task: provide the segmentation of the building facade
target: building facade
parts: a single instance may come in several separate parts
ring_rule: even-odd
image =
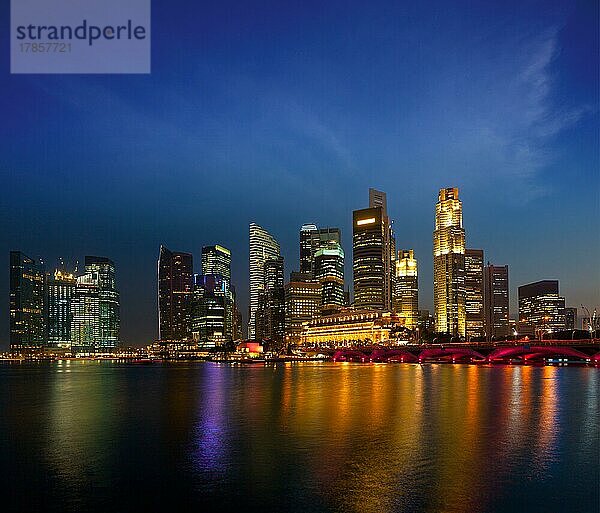
[[[387,345],[395,342],[394,334],[402,327],[403,323],[399,317],[389,312],[370,310],[359,310],[350,309],[330,315],[315,318],[305,325],[302,337],[302,344],[306,346],[329,347],[350,347],[377,344]]]
[[[465,290],[466,336],[468,340],[475,338],[485,337],[484,284],[484,254],[483,250],[477,249],[465,249]]]
[[[285,337],[285,298],[284,275],[284,261],[283,257],[279,256],[278,257],[266,260],[264,264],[263,281],[263,287],[260,293],[256,317],[255,335],[256,339],[271,340],[277,345],[283,344]]]
[[[519,321],[519,334],[534,337],[542,337],[546,333],[565,329],[565,298],[559,295],[559,280],[543,280],[518,287]]]
[[[71,304],[73,295],[75,291],[77,280],[74,274],[56,268],[55,272],[47,277],[47,343],[48,347],[57,348],[71,348],[71,331],[72,317]]]
[[[304,325],[316,316],[320,315],[322,298],[322,290],[321,283],[311,279],[311,273],[292,273],[290,281],[285,286],[285,323],[286,341],[293,344],[299,344],[301,340]]]
[[[221,275],[231,286],[231,251],[228,249],[220,245],[215,245],[211,246],[203,246],[201,255],[202,275]]]
[[[208,349],[223,346],[233,340],[234,322],[233,318],[234,310],[234,302],[232,293],[230,289],[228,280],[219,274],[204,274],[194,276],[194,289],[192,302],[191,325],[192,339],[197,343],[199,348],[204,348]]]
[[[508,266],[497,266],[488,263],[484,270],[484,299],[485,321],[486,333],[488,340],[501,339],[513,334],[509,324],[509,281]]]
[[[565,307],[565,329],[569,330],[573,330],[577,329],[578,323],[578,309],[575,307]]]
[[[310,273],[314,278],[314,261],[316,252],[331,242],[335,242],[341,245],[341,232],[339,228],[331,227],[319,228],[314,224],[305,224],[301,226],[300,235],[300,273]]]
[[[459,199],[459,193],[458,188],[446,188],[440,190],[436,206],[435,225],[433,236],[434,282],[434,306],[435,328],[437,332],[446,333],[464,337],[466,332],[466,319],[465,302],[466,298],[465,281],[465,234],[462,217],[462,203]]]
[[[114,263],[107,257],[85,256],[85,274],[78,277],[71,300],[71,348],[74,352],[85,353],[111,353],[120,343],[120,300],[119,293],[116,287],[116,276]]]
[[[344,305],[345,300],[344,295],[344,252],[339,243],[331,241],[315,252],[314,263],[314,277],[321,285],[322,298],[321,299],[321,310],[324,315],[330,314],[340,310]]]
[[[399,250],[396,262],[396,276],[394,302],[394,312],[400,316],[407,328],[412,329],[417,327],[419,320],[418,278],[418,266],[417,261],[414,256],[414,250],[411,249],[407,250]]]
[[[259,299],[261,295],[265,290],[265,261],[272,259],[277,259],[280,255],[280,248],[279,244],[271,234],[256,223],[251,223],[249,229],[249,261],[250,297],[249,308],[248,337],[252,339],[256,338],[256,314],[259,304]]]
[[[10,350],[24,350],[39,349],[43,347],[46,341],[46,326],[45,319],[46,307],[45,296],[46,276],[44,266],[19,251],[10,251],[9,311],[10,321]]]
[[[173,252],[161,245],[158,262],[158,315],[159,341],[181,341],[190,337],[191,304],[193,289],[193,258],[190,253],[180,252]]]
[[[97,273],[86,273],[77,277],[76,284],[71,300],[71,350],[75,353],[94,353],[101,337],[100,318],[100,281]]]

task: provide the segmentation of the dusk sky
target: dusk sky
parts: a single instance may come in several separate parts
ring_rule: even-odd
[[[398,248],[414,248],[419,263],[420,307],[432,309],[432,235],[438,188],[459,186],[468,248],[484,248],[486,261],[510,266],[511,317],[516,317],[516,286],[541,279],[557,279],[568,306],[600,306],[599,46],[597,1],[515,2],[216,2],[203,5],[193,2],[155,0],[152,4],[152,73],[148,75],[10,75],[7,29],[0,36],[5,50],[0,55],[0,175],[2,181],[0,247],[0,297],[5,298],[0,323],[0,349],[8,348],[8,250],[20,250],[53,266],[58,257],[82,261],[86,254],[107,256],[115,261],[121,298],[122,339],[125,344],[146,344],[156,338],[156,263],[160,243],[172,250],[193,252],[198,273],[201,246],[219,243],[233,250],[233,278],[247,323],[248,271],[248,224],[253,221],[270,231],[281,243],[287,273],[298,268],[298,230],[304,222],[341,227],[346,259],[346,285],[351,284],[351,210],[368,206],[368,187],[386,190]],[[0,21],[8,28],[9,2],[1,2]]]

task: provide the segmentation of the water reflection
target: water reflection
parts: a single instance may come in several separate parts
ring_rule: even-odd
[[[589,511],[598,501],[598,373],[597,369],[514,366],[353,364],[317,364],[248,365],[178,364],[139,368],[103,363],[75,362],[35,368],[28,375],[0,368],[2,420],[3,475],[17,467],[19,474],[31,473],[35,487],[26,510],[38,509],[47,501],[58,511],[105,511],[118,503],[118,511],[155,510],[159,500],[167,496],[176,510],[195,505],[211,511],[226,511],[246,505],[260,511],[343,511],[366,512],[430,511],[465,512],[544,511],[550,497],[557,511]],[[26,463],[36,457],[37,467]]]

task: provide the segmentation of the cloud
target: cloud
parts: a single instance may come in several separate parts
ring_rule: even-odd
[[[497,82],[496,89],[495,115],[486,120],[490,150],[496,153],[496,161],[499,173],[507,178],[519,180],[520,189],[529,199],[549,193],[543,177],[543,170],[554,161],[556,154],[553,144],[555,137],[563,131],[575,125],[591,109],[587,106],[568,106],[563,102],[556,102],[555,86],[556,78],[554,64],[559,54],[559,30],[554,28],[533,37],[525,38],[513,46],[506,47],[514,56],[511,63],[504,70],[505,77]]]

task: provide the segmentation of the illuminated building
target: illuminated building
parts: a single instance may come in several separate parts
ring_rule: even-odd
[[[396,262],[396,276],[394,300],[394,310],[404,321],[404,325],[411,330],[417,327],[419,319],[418,280],[418,268],[417,261],[414,257],[414,252],[411,248],[410,250],[399,250]]]
[[[96,345],[100,339],[100,290],[98,273],[85,273],[77,278],[75,288],[71,300],[71,348],[73,352],[82,353],[91,353],[95,351]]]
[[[331,241],[315,253],[314,262],[314,275],[321,285],[322,295],[321,303],[322,313],[326,315],[333,313],[341,309],[344,305],[344,252],[338,242]]]
[[[259,305],[259,297],[264,290],[265,278],[265,262],[270,259],[278,258],[280,254],[280,246],[273,236],[263,228],[255,223],[251,223],[249,229],[249,269],[250,291],[249,317],[248,326],[248,335],[250,339],[255,338],[256,316],[256,311]]]
[[[285,299],[284,276],[284,261],[283,257],[279,256],[278,257],[266,260],[264,264],[263,280],[263,287],[259,296],[259,302],[256,314],[255,337],[258,339],[271,340],[278,344],[282,344],[285,336]]]
[[[395,331],[403,324],[400,318],[388,312],[369,310],[358,310],[348,309],[338,313],[313,319],[305,325],[302,336],[302,344],[308,346],[324,346],[333,347],[378,344],[387,344],[393,342]]]
[[[235,289],[231,282],[231,254],[230,250],[220,245],[206,246],[202,248],[202,274],[207,275],[221,275],[226,282],[227,294],[228,298],[225,304],[226,311],[225,311],[227,331],[227,340],[233,340],[235,321]]]
[[[212,348],[221,346],[233,339],[233,297],[228,280],[218,274],[208,274],[206,275],[195,275],[191,317],[191,331],[193,340],[197,342],[199,348]]]
[[[244,330],[242,313],[239,310],[234,300],[233,320],[232,335],[233,340],[239,340],[243,338],[243,332]]]
[[[497,266],[488,264],[484,269],[484,304],[486,332],[488,340],[496,338],[503,338],[513,334],[509,324],[509,285],[508,266]]]
[[[565,329],[570,330],[578,329],[577,328],[578,312],[576,307],[565,307]]]
[[[316,250],[318,238],[318,230],[316,224],[305,224],[301,226],[300,235],[300,273],[312,273],[313,265],[313,258]]]
[[[469,339],[485,336],[484,301],[484,254],[483,250],[475,249],[466,249],[464,258],[465,262],[465,287],[466,337]]]
[[[286,317],[285,326],[286,338],[288,342],[296,344],[300,342],[303,328],[303,324],[309,321],[321,313],[322,288],[320,283],[311,279],[311,273],[294,273],[291,273],[290,282],[285,285],[285,313]]]
[[[436,206],[435,227],[433,236],[434,280],[434,306],[435,328],[437,332],[450,333],[454,335],[464,336],[466,331],[465,298],[465,234],[462,222],[462,204],[459,198],[458,188],[446,188],[440,190]]]
[[[71,348],[71,325],[72,321],[71,302],[77,281],[74,275],[63,270],[56,269],[55,272],[47,277],[47,338],[49,347],[62,348]]]
[[[201,265],[202,263],[202,274],[207,275],[212,274],[221,275],[231,286],[231,253],[229,249],[219,245],[214,245],[212,246],[204,246],[202,249]]]
[[[565,298],[559,296],[559,284],[557,280],[545,280],[521,286],[518,289],[519,321],[519,334],[537,337],[543,336],[544,333],[563,330],[565,329]]]
[[[193,259],[191,254],[182,252],[173,252],[161,245],[158,262],[158,312],[159,340],[166,341],[179,341],[187,339],[190,335],[190,324],[191,302],[193,287]]]
[[[300,234],[300,272],[304,273],[308,272],[314,276],[314,260],[316,252],[320,249],[324,247],[330,242],[335,242],[341,245],[341,233],[339,228],[328,227],[319,229],[315,224],[305,224],[301,227]]]
[[[120,310],[119,293],[116,288],[114,263],[107,257],[85,256],[85,274],[78,277],[71,301],[71,347],[74,352],[111,352],[119,345],[120,331]]]
[[[390,221],[387,212],[386,194],[373,189],[369,189],[369,208],[353,211],[353,268],[354,290],[354,304],[356,308],[381,310],[388,311],[392,309],[392,290],[395,279],[395,268],[391,267],[395,259],[395,243]]]
[[[44,346],[46,339],[46,329],[44,317],[45,311],[45,284],[46,276],[44,266],[18,251],[10,251],[10,296],[9,300],[10,320],[10,349],[15,350],[37,349]]]

